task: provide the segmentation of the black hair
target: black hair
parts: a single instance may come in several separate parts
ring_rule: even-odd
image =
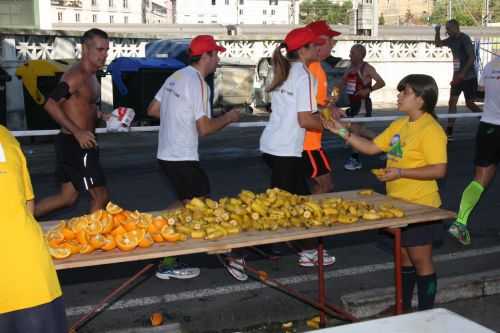
[[[410,74],[402,79],[398,84],[397,89],[399,92],[403,91],[406,87],[410,87],[414,91],[415,95],[422,98],[423,102],[422,111],[429,113],[435,118],[437,118],[434,110],[437,102],[439,90],[435,80],[431,76],[422,74]]]
[[[187,64],[191,65],[199,62],[200,61],[203,54],[194,56],[192,54],[191,56],[191,52],[188,48],[187,57]],[[214,50],[214,51],[205,52],[203,53],[207,53],[211,56],[213,56],[214,52],[218,52]]]
[[[81,38],[81,44],[85,44],[89,41],[93,39],[95,37],[99,37],[103,39],[109,39],[108,34],[104,31],[100,29],[94,28],[91,29],[86,31]]]
[[[451,20],[447,21],[448,22],[446,23],[454,26],[457,28],[459,28],[460,27],[459,22],[455,19],[449,19]]]

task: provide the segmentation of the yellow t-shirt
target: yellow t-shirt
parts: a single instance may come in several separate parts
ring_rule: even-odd
[[[409,121],[409,117],[403,117],[396,120],[390,124],[390,126],[374,139],[374,142],[382,151],[387,152],[387,167],[402,168],[400,169],[421,167],[429,165],[447,163],[447,138],[440,124],[429,113],[424,113],[420,118],[412,122]],[[441,203],[438,186],[436,180],[418,180],[405,178],[401,178],[386,183],[386,189],[389,196],[409,201],[414,203],[426,205],[434,207],[439,207]]]
[[[0,125],[0,262],[3,268],[0,277],[0,314],[45,304],[50,302],[62,294],[56,272],[51,258],[48,252],[41,228],[27,208],[26,202],[34,199],[34,196],[25,158],[17,141],[6,128]]]
[[[317,81],[317,88],[316,101],[318,105],[323,106],[327,105],[327,77],[325,72],[322,67],[320,62],[316,61],[309,64],[308,68],[311,73]],[[306,130],[304,141],[304,150],[317,150],[321,148],[322,131],[316,131]]]

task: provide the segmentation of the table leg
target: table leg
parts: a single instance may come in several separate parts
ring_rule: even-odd
[[[323,253],[324,247],[323,240],[320,236],[318,239],[317,255],[318,259],[317,269],[318,275],[318,293],[319,293],[318,297],[320,305],[325,306],[326,292],[325,284],[324,269],[323,263],[324,261]],[[325,313],[322,309],[320,312],[320,327],[325,327],[326,319]]]
[[[403,314],[402,277],[402,272],[401,274],[402,266],[401,241],[401,228],[386,229],[386,231],[390,233],[394,236],[394,258],[395,288],[396,286],[395,295],[395,315]]]
[[[92,309],[71,326],[69,332],[72,333],[76,332],[80,327],[93,317],[99,312],[107,305],[109,300],[110,300],[130,285],[142,275],[156,265],[153,264],[148,264],[130,278],[123,283],[117,288],[110,293],[100,302]]]

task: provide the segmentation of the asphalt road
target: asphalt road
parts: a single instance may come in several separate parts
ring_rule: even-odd
[[[103,332],[110,329],[146,326],[149,314],[154,311],[162,311],[170,322],[178,322],[189,332],[227,331],[264,323],[277,322],[305,318],[317,311],[253,280],[242,284],[230,277],[221,266],[215,256],[193,255],[184,258],[185,262],[202,267],[202,275],[197,279],[186,281],[171,280],[163,281],[148,275],[109,309],[88,323],[80,332]],[[157,133],[101,134],[100,141],[102,161],[107,177],[112,200],[125,208],[146,211],[163,209],[174,200],[171,187],[160,173],[155,159]],[[202,162],[210,178],[213,198],[237,194],[242,188],[261,192],[268,187],[269,171],[261,159],[258,149],[258,141],[262,128],[230,128],[201,140],[200,151]],[[328,282],[327,289],[329,300],[337,304],[342,294],[372,288],[392,285],[392,270],[386,266],[392,259],[389,238],[376,232],[364,232],[352,235],[333,237],[326,239],[327,248],[337,257],[337,264],[327,269]],[[495,180],[483,197],[472,217],[472,245],[466,249],[447,237],[436,249],[435,253],[439,260],[437,267],[440,278],[497,268],[499,255],[500,226],[496,217],[500,210],[498,180]],[[107,292],[141,268],[146,262],[135,262],[59,272],[68,313],[72,322]],[[448,176],[440,184],[444,208],[457,211],[461,192],[471,179],[475,131],[478,119],[465,119],[457,121],[456,140],[449,143]],[[349,152],[342,142],[330,134],[325,134],[324,146],[333,163],[335,191],[339,191],[370,187],[383,193],[384,187],[368,172],[372,168],[383,166],[384,162],[378,157],[363,157],[363,170],[352,172],[344,171],[343,163]],[[288,248],[283,247],[285,254],[276,262],[269,262],[251,252],[242,252],[253,265],[264,269],[307,294],[314,295],[316,289],[315,272],[296,265],[297,256]],[[45,197],[57,191],[58,186],[53,175],[54,161],[52,144],[40,138],[33,143],[25,139],[23,147],[27,155],[37,198]],[[45,219],[66,218],[85,213],[88,205],[84,195],[75,207],[55,213]],[[386,124],[373,124],[370,128],[379,132]],[[466,255],[454,258],[458,252]]]

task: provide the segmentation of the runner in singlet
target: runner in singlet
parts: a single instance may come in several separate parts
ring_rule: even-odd
[[[355,44],[350,51],[351,66],[346,72],[342,80],[341,87],[349,97],[350,103],[350,107],[346,114],[350,117],[354,117],[362,111],[364,111],[367,117],[370,117],[372,112],[372,104],[370,96],[370,92],[380,89],[385,86],[385,82],[377,72],[374,67],[364,61],[366,54],[366,48],[360,44]],[[354,151],[344,164],[345,169],[351,171],[361,169],[362,165],[357,151]],[[352,132],[368,138],[373,138],[374,134],[369,131],[360,124],[352,124],[351,129]],[[374,85],[371,84],[375,81]]]

